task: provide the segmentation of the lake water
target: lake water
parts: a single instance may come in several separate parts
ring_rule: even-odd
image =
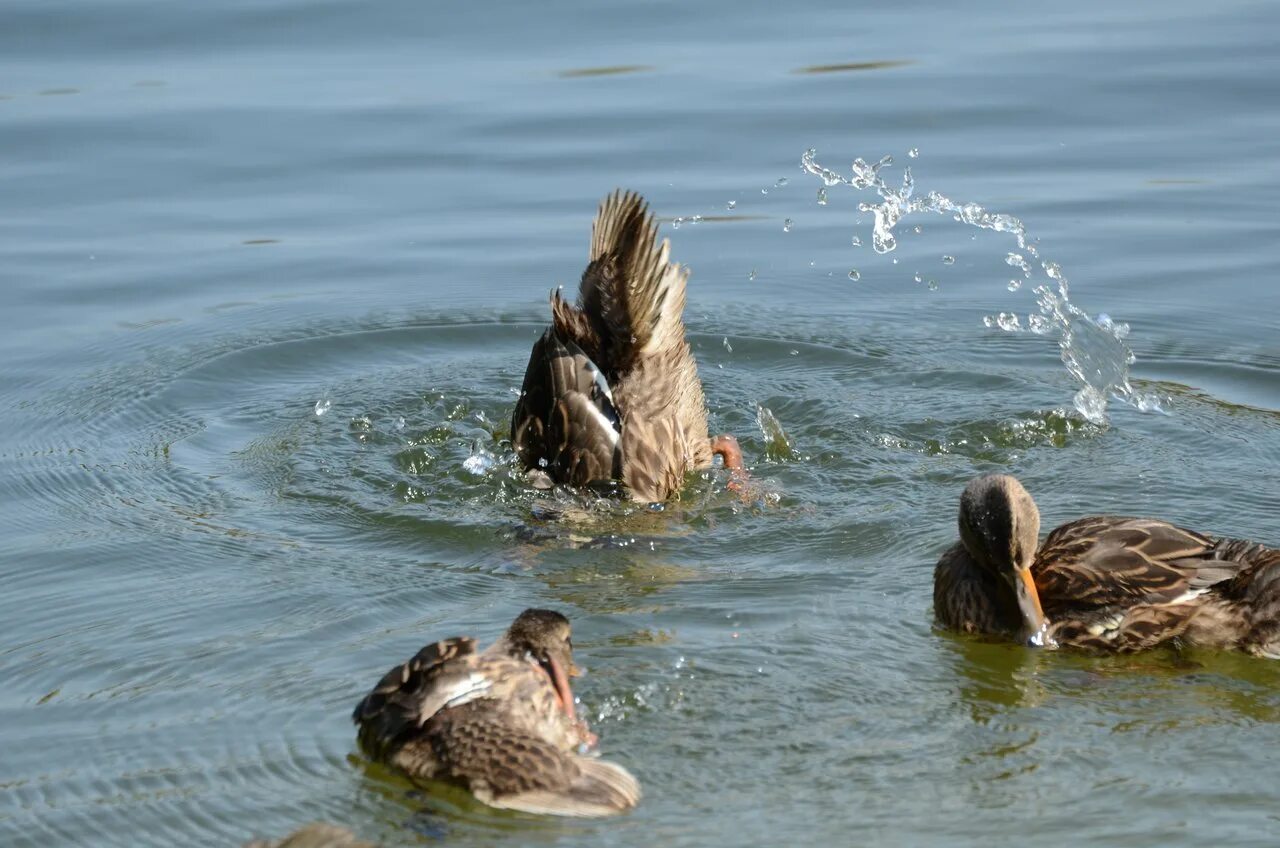
[[[931,566],[953,535],[956,497],[970,475],[999,468],[1019,474],[1039,500],[1047,527],[1089,511],[1154,514],[1215,532],[1280,543],[1280,49],[1280,5],[1269,3],[878,4],[666,3],[640,5],[221,2],[8,0],[0,16],[0,622],[0,842],[10,846],[229,844],[325,818],[390,844],[733,845],[1274,845],[1280,836],[1280,665],[1220,653],[1094,659],[953,638],[932,629]],[[745,505],[710,473],[662,512],[597,504],[556,522],[514,476],[507,436],[509,413],[552,286],[577,284],[597,201],[617,185],[643,191],[666,223],[675,258],[693,267],[687,316],[716,429],[737,432],[764,495]],[[608,754],[641,777],[647,797],[634,815],[607,822],[552,822],[489,814],[458,797],[428,797],[358,756],[349,710],[382,673],[430,640],[468,632],[487,640],[531,604],[570,614],[586,675],[578,690]],[[874,191],[828,186],[799,166],[808,148],[833,171],[890,154],[889,185],[910,165],[917,188],[1021,219],[1041,257],[1059,263],[1078,309],[1130,325],[1131,387],[1164,411],[1112,400],[1104,424],[1083,418],[1056,337],[986,326],[984,316],[1039,314],[1032,289],[1048,279],[1010,237],[923,212],[898,223],[896,251],[872,248]],[[1124,350],[1109,329],[1097,370],[1123,371]],[[1029,262],[1033,280],[1006,262],[1011,251]]]

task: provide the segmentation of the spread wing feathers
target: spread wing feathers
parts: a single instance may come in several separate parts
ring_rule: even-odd
[[[465,783],[476,797],[491,806],[543,814],[597,816],[617,813],[634,806],[641,792],[634,778],[622,768],[567,752],[496,713],[482,704],[474,704],[440,714],[431,721],[427,732],[441,767],[439,775]]]
[[[685,304],[688,270],[669,261],[669,241],[657,239],[657,224],[644,200],[633,192],[615,191],[602,202],[594,222],[589,262],[580,283],[580,305],[601,341],[599,364],[612,376],[626,372],[637,359],[684,340],[682,315]]]
[[[1032,571],[1047,610],[1065,605],[1074,608],[1128,606],[1140,603],[1170,603],[1189,599],[1236,576],[1242,565],[1215,555],[1215,539],[1157,520],[1096,516],[1070,522],[1052,531],[1040,548]]]
[[[621,420],[608,382],[593,360],[573,340],[561,338],[554,328],[549,328],[534,346],[520,399],[513,416],[513,444],[522,463],[529,468],[544,466],[557,481],[576,485],[615,478],[620,472]]]
[[[373,755],[383,759],[417,734],[424,723],[443,708],[465,703],[485,693],[491,684],[484,677],[473,672],[471,664],[462,660],[476,653],[476,641],[469,638],[455,638],[438,642],[423,648],[409,661],[390,670],[354,710],[353,720],[359,727],[358,735],[361,745]]]

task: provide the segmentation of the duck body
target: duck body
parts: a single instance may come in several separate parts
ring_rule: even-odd
[[[1091,515],[1059,526],[1036,547],[1027,567],[1042,609],[1044,642],[1095,652],[1128,653],[1170,643],[1221,649],[1238,649],[1260,656],[1280,658],[1280,550],[1245,540],[1216,538],[1157,519]],[[935,613],[942,626],[962,632],[1023,636],[1035,629],[1017,603],[1012,583],[1001,566],[1007,533],[993,532],[994,544],[984,541],[985,532],[1003,521],[1001,506],[986,514],[985,507],[968,509],[981,514],[976,521],[962,501],[961,540],[944,553],[936,566],[934,580]],[[1018,503],[1017,493],[1025,494],[1015,479],[1006,477],[986,487],[1009,487],[1014,495],[994,503]]]
[[[582,754],[597,741],[582,721],[576,718],[567,679],[573,669],[571,661],[520,643],[510,632],[487,649],[478,652],[473,638],[452,638],[424,647],[411,661],[392,669],[356,708],[353,718],[359,728],[359,741],[366,752],[417,779],[447,781],[465,787],[480,801],[495,807],[542,814],[595,817],[620,813],[635,806],[641,796],[638,782],[622,767]],[[528,610],[522,616],[548,611]]]
[[[588,265],[582,276],[577,305],[565,301],[557,291],[551,297],[552,324],[534,344],[512,421],[512,440],[520,463],[533,474],[544,474],[556,483],[579,486],[617,481],[631,498],[649,502],[666,500],[679,490],[688,471],[710,466],[714,454],[720,453],[729,467],[741,467],[741,455],[731,437],[709,438],[704,394],[682,319],[686,297],[687,269],[669,261],[669,242],[657,240],[657,225],[643,199],[632,192],[615,192],[603,201],[595,219]]]

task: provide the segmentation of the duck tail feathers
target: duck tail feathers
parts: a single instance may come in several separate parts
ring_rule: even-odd
[[[682,317],[686,299],[687,269],[669,260],[670,246],[666,239],[658,240],[657,223],[643,198],[634,192],[617,190],[602,201],[594,223],[588,267],[583,275],[580,292],[582,311],[589,317],[602,338],[606,370],[616,373],[626,370],[633,360],[684,340]]]

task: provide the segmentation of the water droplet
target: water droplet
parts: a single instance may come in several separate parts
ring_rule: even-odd
[[[729,200],[726,205],[726,209],[729,211],[733,211],[736,207],[736,200]]]
[[[732,353],[733,349],[726,335],[722,341],[723,346],[726,350],[728,352]]]
[[[912,229],[915,234],[921,234],[923,231],[923,227],[919,225],[915,225]]]
[[[860,236],[856,234],[852,236],[851,243],[853,247],[862,247],[862,241]]]
[[[1022,281],[1018,279],[1010,279],[1007,285],[1007,289],[1011,292],[1015,292],[1019,290],[1022,284]]]
[[[406,425],[406,419],[402,416],[398,416],[394,422],[394,429],[399,430],[403,430]]]
[[[756,280],[757,276],[757,270],[753,268],[749,273],[748,278],[751,282],[752,281]]]
[[[787,185],[790,179],[783,177],[778,179],[775,183],[775,187],[781,188]]]
[[[314,410],[314,414],[317,416],[322,416],[331,409],[332,403],[330,399],[326,398],[322,398],[315,403]]]
[[[923,277],[921,273],[917,271],[914,275],[914,282],[919,283],[923,283]]]
[[[766,187],[761,189],[761,194],[764,195],[768,195],[769,191],[770,190]]]
[[[919,154],[918,148],[913,147],[907,152],[908,157],[913,159],[918,158]]]
[[[679,229],[684,219],[681,217],[677,217],[671,220],[671,224],[673,229]]]
[[[1000,312],[996,319],[996,324],[1003,330],[1007,332],[1019,332],[1022,328],[1017,315],[1013,313],[1005,312]]]
[[[825,187],[820,187],[817,192],[817,201],[818,205],[826,206],[828,202],[827,193]]]
[[[1075,407],[1080,414],[1092,423],[1102,425],[1106,423],[1106,398],[1098,389],[1091,385],[1085,385],[1076,394],[1073,399]]]
[[[1051,330],[1052,324],[1045,316],[1037,314],[1029,314],[1027,319],[1028,329],[1032,332],[1039,335],[1047,334]]]
[[[757,422],[765,441],[765,451],[773,458],[783,458],[790,457],[793,452],[793,444],[775,414],[768,408],[758,403],[757,408]]]
[[[988,328],[993,328],[995,325],[995,320],[993,316],[988,315],[983,317],[983,321],[984,325]]]
[[[848,273],[848,278],[853,281],[860,281],[860,272],[856,269],[850,269]]]
[[[927,284],[928,289],[931,291],[938,291],[939,285],[937,281],[933,279],[930,279]]]
[[[785,218],[783,224],[783,232],[790,232],[793,226],[793,221],[789,218]]]
[[[943,255],[941,258],[943,265],[952,265],[956,262],[954,256],[948,255]]]

